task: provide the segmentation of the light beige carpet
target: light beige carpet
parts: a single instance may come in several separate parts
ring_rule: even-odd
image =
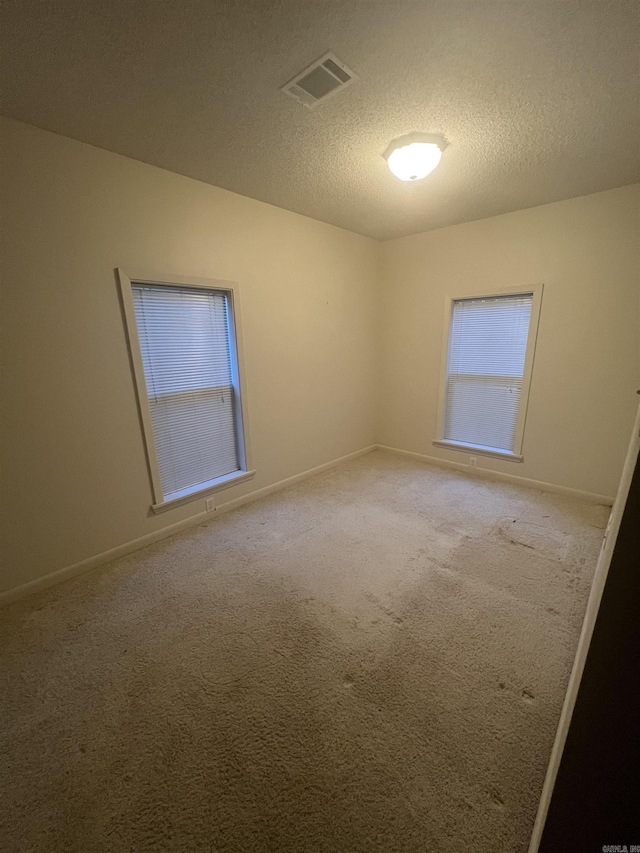
[[[2,725],[0,848],[3,852],[204,851],[208,853],[519,853],[526,850],[608,510],[566,498],[475,479],[378,451],[1,611]]]

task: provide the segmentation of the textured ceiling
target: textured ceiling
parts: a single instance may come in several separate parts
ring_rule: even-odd
[[[629,0],[396,0],[298,0],[3,0],[2,45],[2,112],[14,118],[382,240],[635,182],[640,179],[638,156],[638,4]],[[443,133],[450,143],[437,170],[419,184],[403,184],[391,176],[381,155],[392,138],[414,130]],[[278,91],[280,86],[329,49],[360,75],[354,85],[310,111]]]

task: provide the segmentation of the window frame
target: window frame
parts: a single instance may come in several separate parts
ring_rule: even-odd
[[[475,287],[464,292],[446,296],[445,303],[437,416],[436,438],[431,442],[434,446],[462,452],[519,462],[524,462],[522,451],[534,361],[537,342],[544,284],[538,283],[518,288],[494,289]],[[446,393],[449,368],[449,355],[451,328],[454,307],[454,303],[459,300],[516,296],[532,293],[531,314],[527,340],[519,411],[517,416],[515,438],[513,451],[489,448],[483,446],[444,438],[446,411]]]
[[[152,492],[151,508],[155,514],[253,479],[256,471],[252,469],[247,406],[244,391],[246,387],[242,338],[242,326],[238,282],[180,276],[148,275],[129,275],[118,267],[116,274],[118,282],[133,378]],[[228,302],[230,357],[234,397],[234,419],[240,469],[206,482],[182,490],[169,499],[165,499],[162,486],[141,351],[132,292],[132,286],[137,284],[181,288],[209,290],[225,294]]]

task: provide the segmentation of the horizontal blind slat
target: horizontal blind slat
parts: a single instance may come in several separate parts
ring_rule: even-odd
[[[444,439],[510,451],[514,450],[533,294],[526,293],[510,296],[455,300],[451,317],[445,398]]]
[[[227,294],[218,291],[132,283],[132,293],[163,494],[167,495],[239,470],[236,434],[234,389],[232,374]]]

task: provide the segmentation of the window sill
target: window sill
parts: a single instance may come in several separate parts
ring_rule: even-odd
[[[152,505],[153,512],[157,514],[173,508],[180,505],[250,480],[255,476],[256,471],[246,471],[240,470],[217,478],[213,480],[167,495],[163,501]]]
[[[512,452],[492,448],[480,445],[476,445],[444,439],[432,441],[434,446],[455,450],[467,452],[471,452],[475,455],[480,455],[517,462],[523,462],[523,456]]]

